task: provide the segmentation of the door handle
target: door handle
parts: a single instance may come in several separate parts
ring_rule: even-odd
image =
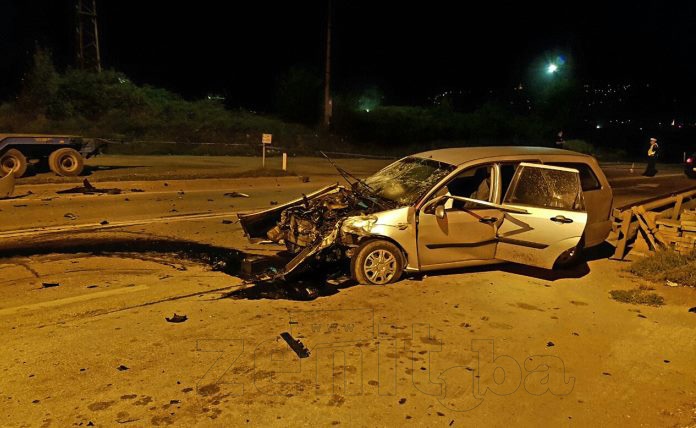
[[[573,220],[562,215],[557,215],[557,216],[550,218],[550,220],[558,223],[562,223],[566,224],[569,223],[573,223]]]
[[[497,222],[498,219],[495,217],[483,217],[479,219],[479,222],[488,224]]]

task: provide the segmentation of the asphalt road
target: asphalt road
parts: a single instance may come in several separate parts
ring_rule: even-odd
[[[614,192],[614,206],[619,207],[650,198],[679,192],[696,186],[696,181],[688,178],[680,174],[668,174],[648,179],[642,178],[630,178],[628,177],[624,180],[611,180],[612,188]]]
[[[106,156],[88,161],[92,171],[87,178],[97,187],[122,189],[122,195],[60,195],[55,192],[80,185],[82,178],[64,178],[46,174],[20,179],[15,194],[15,199],[0,201],[0,208],[4,213],[0,227],[2,232],[61,226],[68,228],[107,221],[114,227],[121,222],[161,221],[167,218],[189,215],[215,215],[222,216],[236,212],[267,207],[273,202],[282,202],[299,197],[304,193],[342,180],[335,170],[322,159],[303,158],[291,160],[290,168],[293,174],[309,177],[310,181],[306,184],[296,176],[258,177],[235,177],[252,168],[248,175],[258,175],[252,164],[257,159],[228,157],[212,158],[167,156],[163,157],[143,157]],[[696,185],[696,181],[683,176],[678,166],[663,167],[657,177],[641,177],[639,167],[632,170],[627,166],[611,166],[605,168],[614,192],[614,206],[620,206],[651,197],[678,191]],[[388,160],[339,160],[342,166],[358,176],[364,176],[384,166]],[[255,196],[252,198],[232,198],[224,195],[231,192],[240,192]],[[279,160],[271,159],[268,164],[273,167]]]
[[[291,159],[291,171],[311,178],[307,183],[295,176],[239,178],[239,171],[254,170],[253,159],[168,157],[150,158],[104,157],[91,162],[90,180],[98,187],[123,189],[119,195],[60,195],[55,192],[80,184],[81,179],[59,179],[46,174],[20,180],[16,199],[0,201],[0,390],[0,418],[6,426],[44,426],[257,425],[444,426],[521,424],[531,425],[543,420],[555,425],[690,426],[696,416],[696,317],[687,310],[696,304],[694,290],[650,284],[668,303],[660,308],[622,304],[609,299],[609,291],[648,285],[626,273],[624,263],[607,260],[602,249],[574,271],[552,272],[510,265],[445,272],[410,278],[388,287],[364,287],[340,281],[316,301],[295,301],[278,290],[248,287],[239,276],[239,262],[245,253],[273,254],[278,247],[247,243],[233,213],[267,207],[339,180],[334,171],[316,159]],[[644,178],[622,166],[608,168],[617,205],[683,189],[693,184],[677,170],[664,168],[658,177]],[[386,160],[341,161],[342,166],[363,176],[383,165]],[[307,359],[299,359],[278,335],[288,331],[312,351]],[[496,364],[504,365],[505,381],[494,381]],[[175,313],[188,316],[180,325],[165,321]],[[537,360],[551,367],[536,379]],[[249,198],[224,196],[232,192],[247,193]],[[331,364],[346,355],[346,366]]]

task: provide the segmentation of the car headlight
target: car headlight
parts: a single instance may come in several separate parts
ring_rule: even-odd
[[[371,232],[371,230],[378,220],[376,216],[369,215],[371,216],[362,216],[350,217],[345,220],[341,228],[342,232],[347,233],[366,234]]]

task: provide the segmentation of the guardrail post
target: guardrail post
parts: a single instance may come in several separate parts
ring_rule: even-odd
[[[683,201],[683,195],[678,195],[676,198],[674,210],[672,214],[672,218],[673,220],[677,220],[679,216],[681,209]]]
[[[619,235],[616,246],[614,255],[611,257],[612,259],[623,260],[626,250],[627,244],[633,213],[631,210],[625,210],[621,215],[621,225],[619,231]]]

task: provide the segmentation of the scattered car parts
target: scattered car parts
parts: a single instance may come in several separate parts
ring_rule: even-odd
[[[0,199],[10,198],[14,192],[15,184],[15,175],[11,172],[7,172],[0,180]]]
[[[51,288],[60,286],[60,283],[51,283],[43,282],[42,284],[42,288]]]
[[[293,338],[291,334],[287,332],[280,333],[280,335],[290,347],[298,356],[300,358],[307,358],[310,356],[310,352],[304,345],[301,341]]]
[[[83,185],[55,192],[61,194],[83,194],[87,195],[92,194],[106,194],[117,195],[122,193],[122,190],[118,188],[97,188],[90,183],[88,179],[85,178],[83,181]]]
[[[172,323],[180,323],[184,322],[188,319],[187,315],[181,315],[174,313],[175,314],[171,317],[165,317],[165,321]]]
[[[234,191],[236,192],[230,192],[224,193],[224,195],[223,196],[231,198],[247,198],[251,197],[247,194]]]

